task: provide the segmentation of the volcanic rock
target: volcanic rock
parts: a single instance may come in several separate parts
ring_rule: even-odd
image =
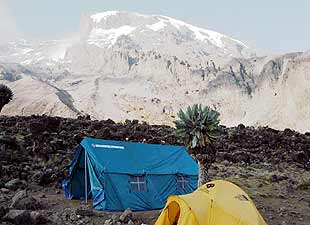
[[[47,217],[42,214],[41,213],[36,211],[32,211],[30,214],[31,220],[33,225],[37,225],[50,224],[50,222]]]
[[[18,225],[24,224],[22,225],[27,225],[32,223],[31,219],[30,212],[26,210],[10,210],[3,218],[4,221],[8,221]]]
[[[11,190],[15,190],[14,191],[18,189],[18,188],[22,188],[24,187],[24,183],[20,180],[18,179],[15,179],[11,180],[5,184],[5,187]]]
[[[119,219],[121,222],[126,222],[126,223],[132,219],[132,211],[130,209],[126,209],[121,215]]]
[[[41,206],[40,202],[31,196],[29,196],[25,190],[24,190],[16,193],[14,197],[12,199],[12,204],[9,206],[12,208],[19,209],[36,210],[41,208]]]

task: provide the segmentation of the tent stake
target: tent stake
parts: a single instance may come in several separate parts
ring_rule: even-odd
[[[87,196],[88,198],[87,193],[88,195],[87,190],[87,154],[86,150],[84,150],[85,152],[85,177],[84,175],[85,179],[85,200],[87,206]]]

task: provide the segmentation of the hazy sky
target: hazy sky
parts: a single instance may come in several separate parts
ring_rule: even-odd
[[[278,53],[293,51],[301,51],[310,49],[310,0],[0,0],[0,30],[1,38],[11,38],[14,34],[18,34],[37,39],[49,39],[60,38],[70,33],[77,31],[79,23],[80,16],[82,12],[90,13],[111,10],[119,10],[134,11],[149,14],[161,14],[179,19],[192,24],[217,31],[225,34],[244,42],[250,46],[263,51]]]

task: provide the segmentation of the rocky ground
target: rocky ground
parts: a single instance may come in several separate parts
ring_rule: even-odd
[[[180,144],[179,140],[175,137],[173,127],[150,125],[136,121],[127,121],[123,123],[115,123],[111,120],[101,121],[93,121],[86,117],[81,117],[77,119],[67,119],[55,117],[38,116],[24,117],[2,117],[0,119],[0,224],[144,224],[153,224],[160,213],[160,211],[107,213],[92,210],[91,206],[79,201],[67,201],[60,187],[60,182],[67,174],[69,166],[75,150],[82,138],[86,136],[109,139],[137,141],[149,143]],[[291,130],[278,131],[266,127],[258,128],[239,126],[234,128],[223,128],[217,141],[212,148],[217,150],[217,158],[209,173],[210,179],[223,179],[230,180],[241,186],[252,197],[268,224],[272,225],[281,224],[290,224],[306,225],[310,224],[310,133],[301,134]]]

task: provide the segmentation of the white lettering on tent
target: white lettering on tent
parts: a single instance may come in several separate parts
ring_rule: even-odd
[[[125,149],[125,147],[123,146],[109,145],[104,145],[96,144],[92,144],[92,147],[97,148],[102,148],[117,149]]]

